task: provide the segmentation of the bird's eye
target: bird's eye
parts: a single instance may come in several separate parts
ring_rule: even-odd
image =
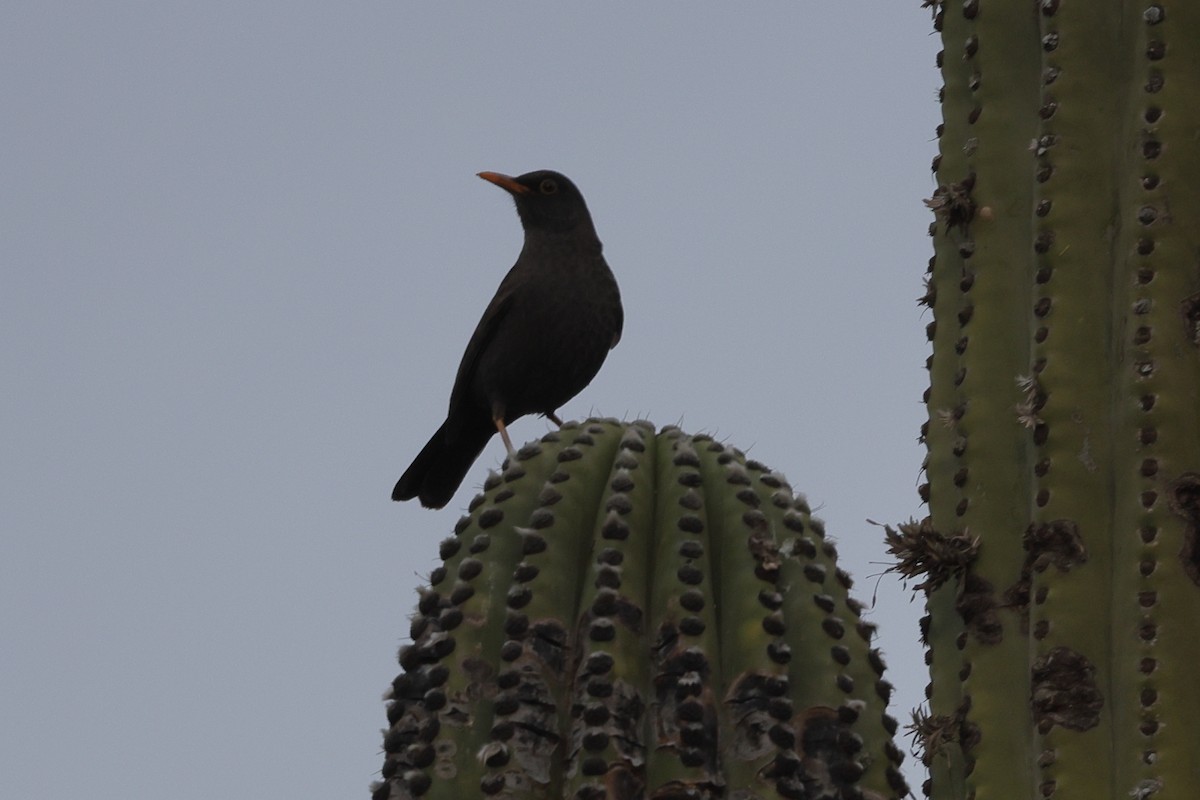
[[[557,184],[554,180],[546,178],[542,181],[539,188],[542,194],[548,195],[555,194],[558,190]]]

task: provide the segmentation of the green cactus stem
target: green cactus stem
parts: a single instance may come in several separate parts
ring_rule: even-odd
[[[375,800],[417,797],[590,798],[810,798],[880,800],[907,795],[893,736],[897,722],[885,712],[890,689],[879,652],[871,647],[873,626],[865,621],[822,525],[781,476],[707,436],[688,436],[676,429],[597,419],[573,423],[524,448],[487,482],[440,551],[444,561],[423,591],[390,696],[383,779],[374,789]]]
[[[943,123],[939,130],[933,258],[924,302],[932,308],[929,420],[925,426],[928,519],[888,533],[902,573],[924,576],[928,615],[922,628],[930,649],[930,707],[914,724],[932,778],[925,791],[935,798],[1194,798],[1200,784],[1200,681],[1194,676],[1200,648],[1193,631],[1200,612],[1200,149],[1200,6],[1190,3],[971,0],[935,6],[935,25],[942,33]]]

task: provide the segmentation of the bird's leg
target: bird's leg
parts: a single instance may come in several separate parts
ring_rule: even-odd
[[[564,425],[562,421],[554,412],[545,412],[544,416],[555,424],[560,428]]]
[[[494,416],[493,421],[500,434],[510,457],[515,458],[516,453],[506,428],[503,415]]]

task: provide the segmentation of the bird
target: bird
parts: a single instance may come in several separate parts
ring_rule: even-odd
[[[518,418],[536,412],[562,427],[556,411],[589,384],[621,337],[624,315],[618,284],[602,253],[602,246],[581,192],[566,176],[551,170],[537,170],[514,177],[494,172],[479,172],[478,176],[510,193],[525,234],[522,249],[480,319],[466,347],[451,391],[447,417],[396,483],[391,499],[399,502],[417,498],[425,508],[442,508],[447,504],[490,439],[499,432],[510,456],[515,452],[506,427]]]

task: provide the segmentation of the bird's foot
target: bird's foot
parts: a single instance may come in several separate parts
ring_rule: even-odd
[[[507,450],[509,457],[515,459],[516,455],[516,451],[511,441],[504,422],[503,417],[498,417],[493,420]]]

